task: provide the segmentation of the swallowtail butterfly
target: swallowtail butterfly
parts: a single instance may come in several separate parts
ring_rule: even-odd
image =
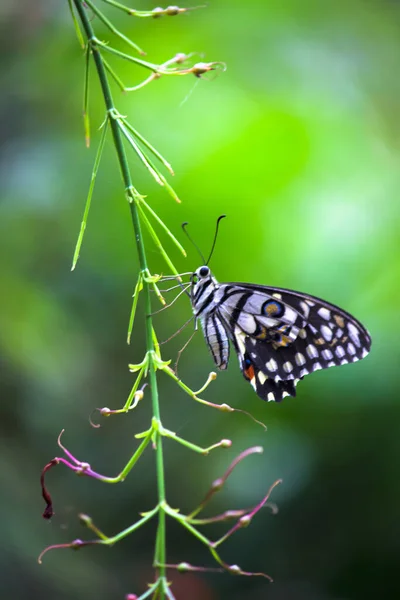
[[[286,396],[296,396],[296,384],[307,375],[317,370],[358,361],[368,354],[371,344],[371,338],[364,326],[351,315],[336,306],[313,296],[285,289],[240,283],[218,283],[207,265],[203,265],[192,274],[190,296],[195,318],[200,320],[206,341],[216,364],[221,369],[227,369],[231,341],[237,353],[242,373],[262,399],[268,401],[280,401]]]

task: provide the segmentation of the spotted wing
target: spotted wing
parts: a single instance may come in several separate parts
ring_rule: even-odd
[[[262,399],[279,401],[287,395],[295,396],[295,388],[299,380],[314,371],[358,361],[368,354],[371,344],[370,335],[363,325],[352,316],[338,307],[315,297],[289,290],[243,284],[231,284],[257,296],[263,295],[266,303],[275,302],[278,314],[290,316],[293,325],[287,324],[287,319],[273,324],[269,327],[260,316],[261,310],[256,313],[247,313],[248,301],[244,303],[232,329],[232,339],[239,357],[240,366],[245,378],[249,381]],[[260,326],[267,329],[255,329],[253,333],[248,330],[251,318]],[[293,320],[295,313],[297,317]]]
[[[238,355],[240,367],[244,377],[250,383],[261,399],[268,401],[280,401],[287,395],[296,396],[296,385],[299,380],[280,380],[266,374],[265,369],[259,367],[259,361],[253,358],[254,352],[249,352],[247,348],[249,340],[254,340],[249,336],[245,335],[240,329],[235,328],[233,342]],[[264,348],[268,345],[264,342],[258,342]]]
[[[236,326],[244,333],[256,339],[273,342],[277,346],[284,346],[296,340],[300,330],[307,324],[301,307],[292,305],[281,301],[274,297],[272,288],[268,288],[268,292],[248,285],[236,284],[221,284],[219,288],[219,296],[216,300],[219,315],[224,324],[227,331],[232,331]]]

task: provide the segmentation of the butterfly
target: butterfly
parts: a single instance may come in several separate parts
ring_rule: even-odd
[[[231,342],[236,351],[242,373],[262,400],[279,402],[286,396],[295,396],[297,383],[313,371],[358,361],[367,355],[371,346],[371,338],[365,327],[351,315],[338,307],[314,296],[286,289],[242,283],[218,283],[207,265],[202,265],[191,275],[190,298],[196,322],[200,320],[205,338],[216,365],[221,369],[227,369]]]

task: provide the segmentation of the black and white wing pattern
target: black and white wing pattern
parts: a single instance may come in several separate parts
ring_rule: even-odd
[[[219,284],[212,275],[208,267],[203,265],[193,274],[191,296],[195,317],[200,319],[205,337],[217,366],[222,369],[226,369],[229,358],[229,339],[233,344],[238,355],[241,372],[263,400],[279,401],[287,395],[296,396],[296,384],[307,375],[318,370],[358,361],[368,354],[371,344],[370,335],[363,325],[352,316],[338,307],[313,296],[284,289],[237,283]]]

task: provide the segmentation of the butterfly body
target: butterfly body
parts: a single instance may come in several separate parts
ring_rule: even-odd
[[[200,320],[205,338],[217,366],[221,369],[226,369],[229,361],[229,341],[233,344],[238,356],[242,373],[262,399],[270,401],[279,401],[287,395],[296,396],[296,384],[307,375],[317,370],[358,361],[368,354],[371,343],[369,334],[362,324],[349,314],[338,307],[313,296],[285,289],[241,283],[218,283],[207,266],[201,266],[192,275],[191,300],[195,318]]]

